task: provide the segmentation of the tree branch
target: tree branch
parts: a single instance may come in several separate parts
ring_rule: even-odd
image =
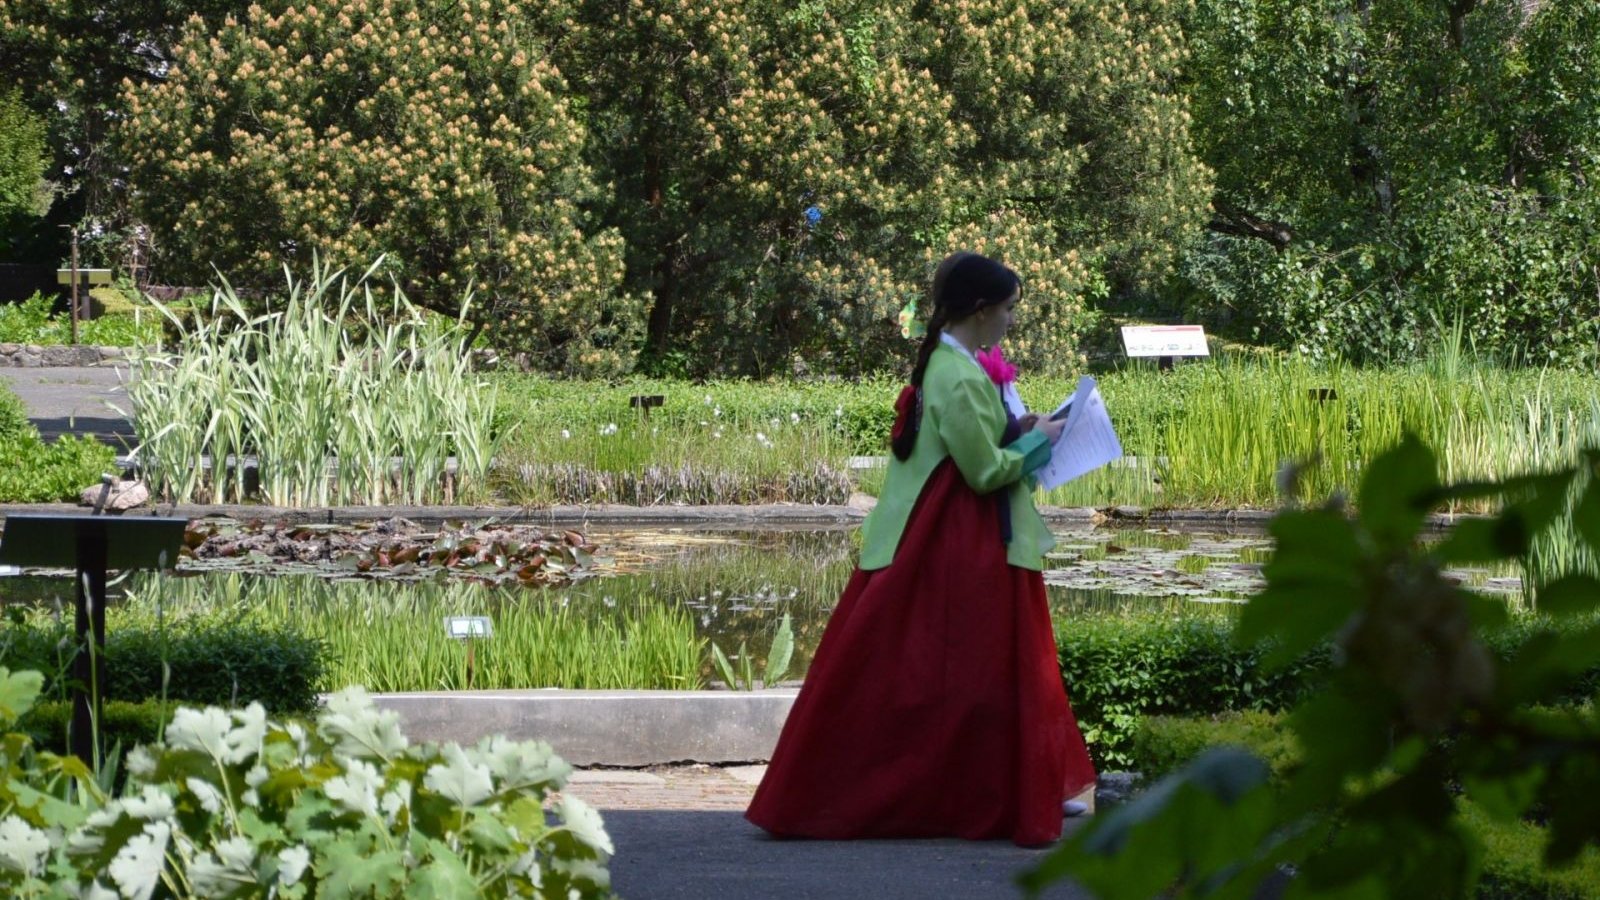
[[[1277,250],[1283,250],[1294,238],[1294,230],[1288,223],[1264,218],[1234,206],[1226,201],[1213,198],[1212,205],[1214,215],[1207,225],[1208,229],[1219,233],[1263,240],[1269,243]]]

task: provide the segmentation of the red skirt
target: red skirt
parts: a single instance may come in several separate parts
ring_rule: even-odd
[[[746,818],[777,836],[827,839],[938,837],[1011,840],[1021,845],[1041,845],[1060,837],[1063,801],[1094,785],[1096,777],[1062,683],[1042,575],[1007,564],[995,499],[976,495],[948,460],[930,478],[911,515],[892,565],[882,570],[855,571],[833,613]]]

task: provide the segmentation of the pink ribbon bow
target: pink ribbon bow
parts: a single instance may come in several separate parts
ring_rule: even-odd
[[[998,344],[985,351],[980,351],[975,356],[976,360],[992,380],[998,385],[1003,386],[1015,381],[1017,374],[1017,367],[1005,360],[1001,348]]]

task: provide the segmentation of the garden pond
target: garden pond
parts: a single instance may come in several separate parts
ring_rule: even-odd
[[[113,582],[114,610],[141,607],[168,623],[192,616],[259,621],[314,630],[333,645],[337,677],[358,680],[374,690],[551,685],[594,687],[669,687],[719,683],[711,661],[713,643],[735,659],[742,648],[754,657],[758,674],[785,615],[791,620],[795,647],[785,680],[801,678],[854,563],[858,540],[854,527],[729,529],[686,527],[554,533],[524,544],[505,539],[470,565],[417,570],[415,553],[381,549],[324,554],[325,559],[273,561],[250,543],[234,553],[187,556],[175,577],[139,572]],[[1260,569],[1271,553],[1271,539],[1260,531],[1215,532],[1099,527],[1059,531],[1044,574],[1053,616],[1231,615],[1264,585]],[[70,616],[72,580],[69,573],[29,573],[0,580],[0,604]],[[444,615],[489,616],[496,634],[480,646],[476,672],[460,673],[460,645],[443,634]],[[1460,572],[1464,582],[1483,590],[1519,596],[1521,585],[1513,573]],[[431,534],[422,558],[456,559],[460,538]],[[524,660],[495,658],[553,654],[562,658],[530,672]],[[437,656],[439,671],[417,667]],[[399,565],[372,570],[371,559]],[[349,526],[328,530],[350,535]]]

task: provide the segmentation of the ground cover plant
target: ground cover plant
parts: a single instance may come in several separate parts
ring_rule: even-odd
[[[1535,535],[1566,514],[1582,542],[1600,545],[1600,451],[1583,449],[1576,464],[1507,479],[1440,483],[1438,456],[1410,436],[1369,467],[1355,497],[1355,516],[1341,496],[1311,507],[1283,509],[1270,528],[1278,546],[1265,571],[1268,587],[1241,612],[1239,637],[1278,665],[1318,646],[1333,647],[1335,664],[1320,688],[1295,706],[1288,719],[1304,760],[1277,786],[1265,762],[1238,748],[1210,750],[1118,811],[1090,823],[1022,880],[1031,891],[1067,874],[1101,897],[1249,896],[1270,879],[1286,877],[1298,896],[1474,896],[1483,877],[1483,847],[1463,812],[1465,800],[1499,823],[1532,821],[1545,826],[1544,865],[1563,866],[1600,840],[1593,787],[1600,760],[1600,723],[1592,706],[1569,705],[1600,658],[1595,611],[1600,602],[1600,580],[1586,573],[1553,573],[1535,589],[1545,615],[1570,618],[1570,628],[1540,628],[1508,659],[1499,658],[1487,638],[1508,616],[1504,602],[1476,595],[1441,573],[1447,565],[1511,558],[1526,554]],[[1441,543],[1423,544],[1417,539],[1427,514],[1444,502],[1472,498],[1499,500],[1500,513],[1459,523]]]
[[[26,735],[11,730],[40,696],[41,675],[0,669],[0,846],[0,889],[17,898],[97,896],[198,898],[248,896],[310,897],[494,895],[585,898],[609,897],[607,862],[614,848],[598,813],[568,793],[556,798],[572,769],[544,743],[487,738],[474,746],[411,744],[401,732],[396,713],[379,711],[359,687],[335,692],[313,725],[272,721],[260,705],[178,709],[160,741],[131,750],[126,757],[127,783],[113,796],[83,761],[35,749]]]
[[[200,315],[187,319],[157,303],[181,334],[175,346],[136,354],[128,394],[138,439],[137,463],[156,495],[176,502],[246,500],[246,456],[258,463],[260,500],[279,506],[403,503],[420,504],[468,500],[481,492],[494,451],[495,389],[472,373],[465,331],[412,307],[398,287],[375,274],[380,262],[362,274],[314,264],[304,278],[289,272],[281,294],[269,295],[265,312],[251,312],[232,287],[223,282]]]
[[[32,297],[18,303],[0,304],[0,343],[13,343],[34,345],[64,345],[70,343],[72,335],[69,312],[52,313],[55,299],[36,292]],[[77,344],[89,346],[112,346],[129,347],[155,344],[161,336],[160,317],[152,310],[131,307],[78,321]]]
[[[91,438],[67,435],[49,444],[42,440],[37,429],[27,418],[27,411],[18,397],[6,385],[0,385],[0,502],[48,502],[75,501],[83,488],[99,483],[102,474],[112,470],[115,459],[114,451]]]

